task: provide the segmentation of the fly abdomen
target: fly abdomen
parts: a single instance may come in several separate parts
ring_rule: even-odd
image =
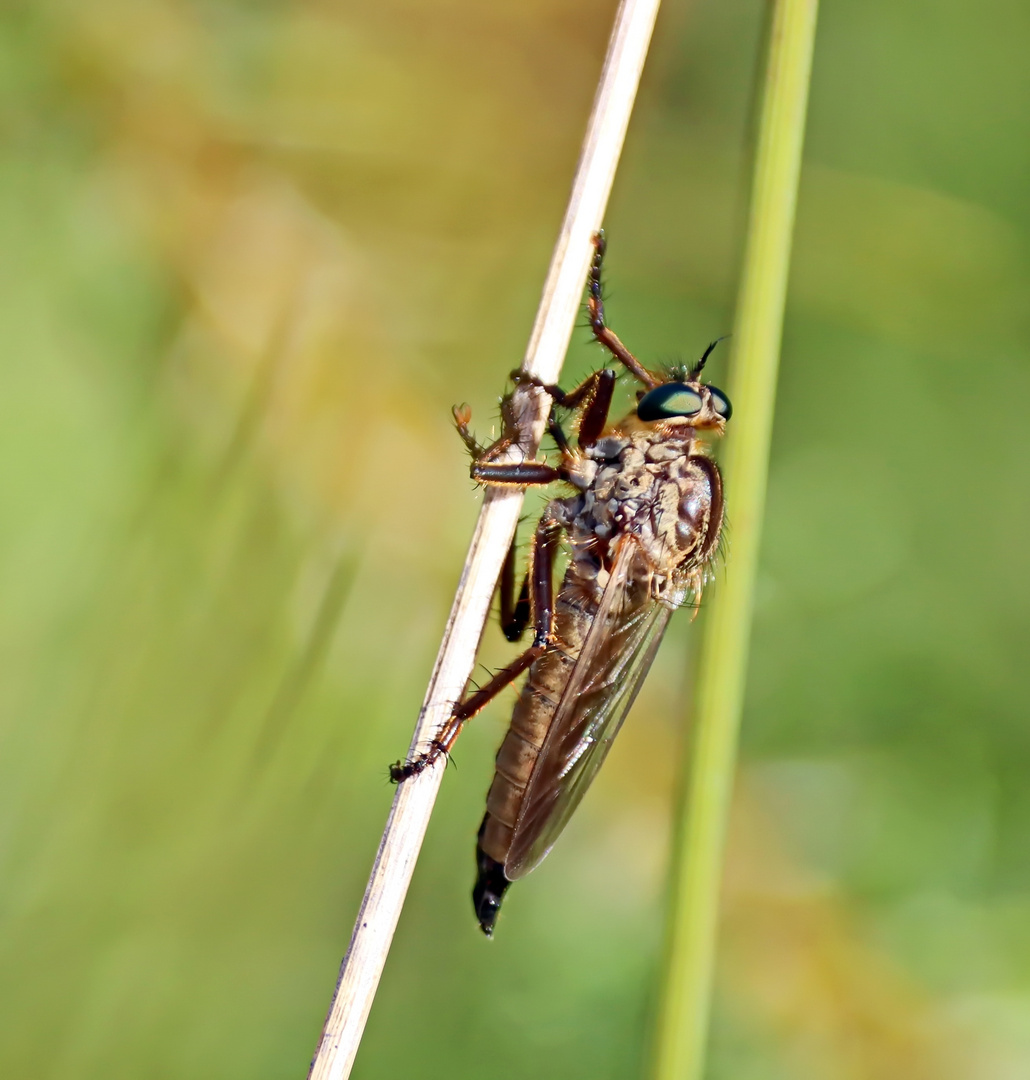
[[[555,602],[554,631],[560,644],[533,662],[513,712],[511,723],[497,754],[494,778],[487,796],[486,813],[478,835],[477,856],[479,875],[473,894],[482,928],[489,934],[500,905],[500,898],[508,882],[503,876],[503,867],[527,786],[596,609],[596,605],[584,604],[582,584],[574,566],[569,569]]]
[[[493,859],[504,862],[521,803],[522,797],[560,701],[570,677],[583,641],[589,629],[594,612],[586,610],[581,599],[574,602],[570,599],[571,578],[579,578],[574,567],[570,567],[555,602],[554,631],[559,644],[539,658],[530,666],[527,679],[514,708],[510,726],[496,756],[496,772],[487,800],[488,815],[500,829],[489,824],[479,844]]]

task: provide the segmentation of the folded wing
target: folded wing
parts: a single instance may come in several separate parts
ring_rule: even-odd
[[[623,536],[598,611],[565,689],[527,787],[504,868],[505,876],[511,881],[526,875],[545,857],[571,817],[604,760],[638,692],[664,634],[672,609],[654,599],[651,593],[651,570],[641,549],[632,535]]]

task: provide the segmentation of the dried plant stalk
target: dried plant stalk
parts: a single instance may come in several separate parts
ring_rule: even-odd
[[[592,251],[591,236],[600,227],[617,166],[659,6],[659,0],[621,0],[564,219],[555,248],[522,369],[547,383],[557,382],[571,336]],[[313,1080],[342,1080],[350,1074],[442,778],[443,767],[435,767],[398,786],[309,1076]],[[515,532],[523,498],[521,490],[487,490],[410,749],[426,745],[448,718],[472,670],[501,566]],[[525,419],[527,435],[523,448],[535,454],[546,421],[547,397],[532,389],[519,387],[513,404]]]

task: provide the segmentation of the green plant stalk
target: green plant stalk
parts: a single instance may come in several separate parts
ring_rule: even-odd
[[[735,768],[739,723],[743,704],[758,557],[766,491],[777,374],[817,11],[817,0],[775,0],[759,125],[743,270],[733,336],[733,371],[729,392],[735,413],[726,447],[724,478],[732,529],[732,545],[726,575],[707,620],[700,653],[695,717],[696,735],[690,754],[689,777],[674,846],[664,972],[654,1044],[654,1080],[702,1080],[715,957],[726,826]]]

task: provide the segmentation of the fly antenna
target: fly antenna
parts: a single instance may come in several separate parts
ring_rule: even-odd
[[[707,360],[718,344],[732,335],[728,334],[719,337],[710,343],[704,351],[698,362],[690,371],[690,377],[697,378],[701,373]]]

